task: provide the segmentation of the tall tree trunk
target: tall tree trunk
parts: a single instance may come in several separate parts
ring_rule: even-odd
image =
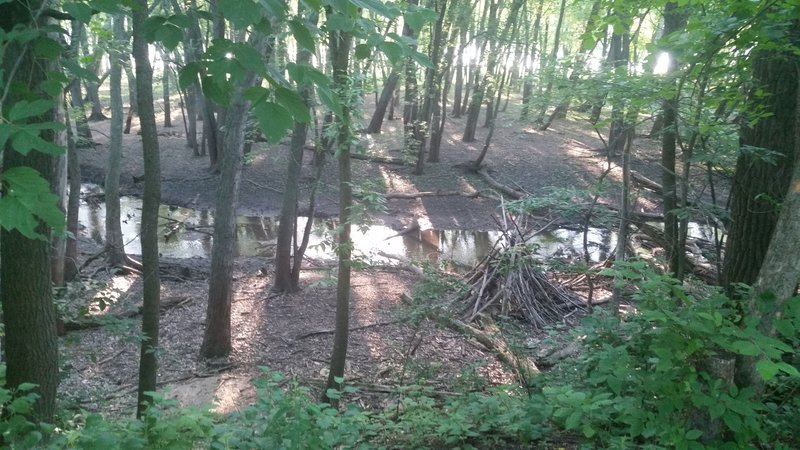
[[[680,245],[677,209],[676,143],[677,143],[678,112],[680,92],[673,92],[671,96],[663,100],[662,105],[663,124],[661,165],[662,171],[662,196],[664,220],[664,236],[667,244],[666,253],[669,270],[676,278],[683,279],[683,263],[685,256],[685,249]],[[664,33],[665,37],[682,30],[685,26],[687,17],[675,2],[668,2],[664,8]],[[665,48],[669,57],[669,62],[667,70],[668,75],[673,73],[678,69],[677,54],[671,48]],[[674,87],[676,81],[672,80]]]
[[[58,379],[58,347],[56,337],[56,313],[52,300],[50,265],[50,228],[39,220],[35,231],[43,238],[31,239],[16,231],[0,230],[0,294],[5,330],[5,388],[14,389],[24,383],[36,383],[35,391],[39,396],[34,405],[36,421],[52,422],[55,410]],[[2,67],[5,83],[19,83],[18,89],[7,90],[6,105],[11,105],[23,100],[52,99],[50,95],[44,93],[42,84],[47,78],[48,71],[56,70],[51,60],[39,58],[30,46],[15,39],[5,43]],[[43,1],[28,0],[0,4],[0,26],[5,33],[10,33],[13,27],[20,25],[32,30],[39,30],[48,24],[41,12],[45,6]],[[4,172],[19,167],[29,167],[37,171],[46,180],[51,179],[54,168],[53,156],[34,150],[22,155],[7,144],[2,152]],[[31,118],[29,122],[49,122],[58,120],[59,105],[35,118]],[[42,130],[40,137],[51,142],[59,142],[58,133],[51,130]]]
[[[64,275],[65,281],[73,281],[78,275],[78,251],[77,238],[79,230],[80,191],[81,185],[81,172],[79,159],[79,155],[75,141],[74,120],[70,120],[69,114],[67,114],[67,126],[66,130],[67,146],[67,166],[69,189],[67,212],[66,227],[68,235],[65,254]]]
[[[731,188],[731,222],[726,248],[722,278],[723,284],[733,295],[735,283],[754,284],[757,278],[778,219],[780,205],[787,191],[797,151],[798,139],[794,132],[795,120],[798,111],[797,98],[799,57],[791,52],[774,49],[756,49],[753,53],[752,76],[756,83],[748,97],[751,111],[765,111],[771,113],[751,126],[746,123],[742,125],[740,142],[743,150],[737,160]],[[800,21],[793,21],[788,41],[797,42],[800,38]],[[759,149],[768,149],[773,153],[770,161],[759,155]]]
[[[81,89],[81,83],[79,78],[75,78],[70,83],[68,89],[70,93],[70,105],[75,110],[70,114],[77,125],[77,135],[80,139],[76,140],[79,146],[94,147],[93,137],[87,119]],[[71,23],[72,35],[66,57],[70,58],[77,63],[80,59],[80,45],[84,38],[85,28],[82,22],[74,19]]]
[[[414,175],[423,175],[424,169],[426,139],[435,125],[438,129],[438,125],[432,124],[433,103],[438,103],[436,92],[437,71],[441,72],[442,68],[442,61],[440,61],[440,57],[442,45],[442,28],[445,17],[447,1],[442,0],[435,3],[435,8],[439,11],[439,16],[434,28],[431,39],[430,51],[430,55],[433,67],[426,69],[423,105],[420,120],[420,129],[417,141],[417,156]]]
[[[380,97],[376,103],[376,107],[366,131],[367,133],[371,134],[380,133],[386,111],[392,100],[393,93],[395,92],[399,78],[399,73],[393,70],[386,80],[381,92]]]
[[[114,50],[109,55],[111,64],[110,75],[110,104],[111,108],[110,139],[108,158],[108,165],[105,180],[105,192],[106,204],[105,227],[106,234],[105,239],[106,261],[109,266],[120,268],[126,266],[127,259],[125,254],[123,236],[121,229],[120,182],[122,155],[123,119],[124,114],[121,83],[122,77],[122,68],[121,55]],[[113,35],[118,38],[124,34],[124,16],[118,15],[113,17]],[[120,45],[119,39],[116,45]]]
[[[544,100],[538,117],[536,121],[540,123],[544,122],[544,116],[549,106],[554,80],[557,75],[555,68],[558,56],[558,51],[561,40],[561,33],[566,7],[566,0],[561,0],[558,19],[554,33],[554,38],[553,45],[549,60],[546,65],[548,67],[546,75],[548,78],[547,84],[544,93]]]
[[[418,123],[419,107],[419,97],[417,77],[417,66],[413,59],[409,57],[405,59],[405,84],[403,116],[405,145],[405,149],[416,149],[418,141],[420,124]],[[403,28],[402,35],[410,41],[416,41],[418,35],[412,27],[405,21]],[[409,0],[409,5],[418,5],[418,0]],[[412,50],[416,50],[416,44],[412,44]]]
[[[290,147],[290,157],[288,163],[285,187],[282,201],[275,255],[275,266],[273,292],[294,292],[299,290],[299,277],[294,277],[295,273],[299,274],[299,266],[302,262],[302,254],[305,250],[304,246],[294,246],[297,236],[297,227],[298,195],[303,158],[308,131],[308,124],[295,120]],[[303,84],[298,86],[299,93],[307,110],[311,106],[314,93],[312,84]],[[311,64],[312,53],[308,50],[298,47],[296,61],[300,64]],[[385,113],[386,104],[391,100],[391,96],[394,86],[387,90],[385,85],[380,99],[385,101],[383,108]],[[310,24],[316,26],[318,18],[315,12],[308,19]],[[394,85],[397,81],[396,73],[392,73],[390,77],[395,77]],[[313,221],[310,214],[307,222]]]
[[[352,38],[349,33],[342,31],[331,31],[329,40],[334,82],[342,101],[342,115],[335,119],[339,122],[336,141],[339,167],[339,206],[338,257],[337,297],[334,340],[329,373],[322,399],[334,406],[338,405],[338,399],[328,397],[327,393],[328,389],[341,389],[345,366],[349,333],[349,309],[351,290],[350,282],[352,265],[351,210],[353,200],[352,195],[350,156],[350,114],[351,102],[348,96],[348,76],[349,56]]]
[[[169,61],[169,53],[165,51],[162,54],[163,67],[162,80],[163,95],[162,96],[163,100],[164,118],[164,127],[167,128],[172,127],[170,92],[170,73],[171,71]]]
[[[238,200],[247,117],[250,107],[250,101],[245,98],[246,91],[259,84],[261,80],[258,74],[251,72],[236,85],[225,118],[224,145],[221,154],[221,173],[217,193],[214,226],[214,243],[212,249],[211,274],[209,282],[208,304],[206,318],[206,326],[200,354],[206,358],[216,358],[228,355],[232,349],[231,336],[231,303],[233,295],[233,272],[236,249],[236,211]],[[255,34],[248,45],[255,47],[260,55],[266,53],[266,41],[262,35]]]
[[[145,393],[155,391],[157,386],[158,360],[160,287],[158,240],[158,213],[160,202],[160,181],[161,177],[159,148],[154,107],[152,70],[148,55],[148,44],[145,38],[143,28],[148,9],[147,0],[136,0],[132,7],[132,17],[133,39],[132,53],[136,64],[136,76],[138,107],[141,132],[145,176],[142,209],[141,238],[143,273],[142,339],[140,354],[139,377],[137,395],[137,417],[141,417],[152,400]]]

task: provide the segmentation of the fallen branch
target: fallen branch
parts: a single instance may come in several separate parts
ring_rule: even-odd
[[[540,372],[535,363],[529,356],[521,356],[510,351],[502,337],[496,338],[488,333],[464,322],[457,319],[441,315],[433,317],[428,313],[428,318],[458,333],[467,337],[471,337],[488,351],[492,353],[503,363],[510,367],[516,372],[519,379],[523,382],[528,379],[533,375],[538,375]],[[413,301],[411,297],[404,293],[400,295],[403,302],[411,304]]]
[[[393,320],[391,321],[379,322],[350,328],[347,330],[351,331],[358,331],[375,327],[390,325],[402,322],[401,320]],[[335,328],[333,329],[327,329],[315,331],[299,335],[294,338],[296,340],[300,340],[305,339],[309,337],[327,334],[331,334],[335,333]]]
[[[399,158],[385,157],[369,155],[363,155],[354,153],[349,156],[353,159],[362,160],[384,164],[403,165],[408,165],[403,159]]]
[[[425,192],[407,193],[388,193],[384,194],[384,199],[411,199],[429,197],[463,196],[469,198],[476,198],[480,196],[480,192],[476,191],[472,193],[466,193],[458,191],[423,191]]]
[[[108,314],[100,316],[85,316],[76,320],[68,321],[63,322],[65,331],[76,331],[97,328],[105,326],[109,320],[121,320],[134,318],[142,313],[142,304],[138,304],[136,309],[113,314]],[[177,307],[189,302],[193,297],[178,296],[174,297],[168,297],[162,300],[160,307],[160,312],[163,313],[170,309]]]
[[[519,199],[526,196],[528,194],[508,186],[500,183],[491,176],[486,169],[483,168],[475,172],[483,178],[485,182],[502,193],[515,199]]]

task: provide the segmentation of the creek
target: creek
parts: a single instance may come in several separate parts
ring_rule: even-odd
[[[401,235],[397,231],[385,225],[353,226],[353,237],[355,254],[374,262],[389,262],[394,259],[427,260],[434,262],[449,260],[459,265],[472,266],[488,254],[501,236],[499,231],[423,230]],[[214,214],[207,210],[162,205],[159,211],[160,243],[159,248],[161,256],[176,258],[209,258],[211,253]],[[237,256],[273,257],[276,242],[278,223],[274,217],[238,216],[237,221]],[[543,257],[582,258],[582,232],[575,229],[558,228],[535,235],[531,242],[538,246],[538,253]],[[126,252],[140,255],[140,240],[141,198],[121,197],[122,229]],[[335,255],[330,244],[337,220],[315,218],[307,256],[324,260],[334,259]],[[83,233],[102,246],[105,236],[105,203],[82,202],[79,217]],[[591,259],[596,262],[605,259],[616,244],[616,233],[603,228],[590,228],[588,235]],[[301,216],[298,220],[300,228],[304,227],[308,218]]]

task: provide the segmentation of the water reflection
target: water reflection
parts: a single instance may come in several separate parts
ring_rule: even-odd
[[[398,259],[425,260],[435,263],[447,260],[461,265],[472,266],[486,256],[497,243],[502,244],[502,234],[497,231],[423,230],[401,235],[394,229],[379,224],[361,227],[353,226],[354,255],[376,262],[392,262]],[[159,250],[162,256],[179,258],[210,257],[212,244],[213,216],[209,211],[184,208],[163,205],[159,210],[160,243]],[[239,216],[237,220],[237,255],[270,257],[274,255],[278,224],[274,218],[265,217]],[[563,228],[541,233],[529,241],[535,245],[543,258],[556,257],[583,259],[583,235],[582,231]],[[124,196],[121,200],[122,228],[126,251],[132,254],[140,254],[140,232],[141,200]],[[307,256],[330,261],[336,257],[330,246],[337,227],[336,219],[315,219]],[[83,203],[78,218],[85,228],[85,233],[98,243],[103,244],[105,235],[105,205]],[[603,228],[589,228],[588,245],[591,260],[595,262],[606,259],[616,244],[616,233]],[[308,219],[300,216],[297,229],[302,230]]]

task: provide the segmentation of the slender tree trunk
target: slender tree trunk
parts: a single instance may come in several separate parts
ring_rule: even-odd
[[[106,234],[105,239],[106,260],[109,266],[121,268],[127,264],[121,225],[120,189],[119,182],[121,172],[122,154],[123,120],[124,115],[121,82],[122,78],[122,67],[120,56],[116,51],[109,54],[111,63],[110,84],[110,103],[111,109],[110,140],[108,162],[105,181],[106,206],[105,227]],[[117,37],[124,35],[124,16],[118,15],[113,18],[113,35]],[[117,40],[117,45],[121,44]]]
[[[663,100],[662,105],[663,124],[661,165],[662,169],[662,196],[664,220],[664,236],[667,243],[666,253],[669,270],[677,279],[683,279],[683,261],[685,257],[685,249],[680,245],[677,209],[677,198],[676,150],[678,126],[678,112],[680,92],[674,92],[670,97]],[[683,29],[686,23],[686,17],[675,2],[668,2],[664,8],[664,35],[668,36]],[[669,62],[667,74],[673,74],[678,68],[676,53],[667,49],[669,56]]]
[[[405,59],[405,83],[404,102],[403,119],[404,125],[405,149],[415,149],[418,143],[420,123],[418,123],[419,107],[419,97],[417,77],[417,66],[413,59],[409,57]],[[412,41],[417,40],[417,33],[406,23],[404,23],[402,35]],[[418,5],[418,0],[409,0],[409,5]],[[412,45],[412,50],[416,50],[416,45]]]
[[[438,19],[434,27],[433,34],[431,38],[431,60],[434,67],[426,69],[423,104],[420,121],[420,128],[425,126],[424,130],[420,129],[419,136],[417,140],[417,158],[414,173],[416,175],[423,175],[424,169],[426,138],[431,132],[432,128],[439,125],[432,124],[433,103],[438,103],[436,92],[437,71],[442,71],[442,64],[440,58],[442,43],[442,29],[446,11],[446,0],[436,2],[435,6],[439,13]]]
[[[71,81],[69,86],[70,98],[70,105],[76,110],[70,114],[74,119],[77,125],[77,135],[80,139],[77,141],[79,146],[94,147],[93,137],[86,117],[85,108],[81,91],[81,83],[79,78],[76,78]],[[84,40],[85,27],[80,21],[74,20],[71,23],[72,33],[67,56],[77,63],[80,59],[79,55],[81,42]]]
[[[2,307],[5,337],[5,388],[14,389],[26,382],[38,385],[33,391],[39,396],[34,405],[35,420],[52,423],[55,410],[58,380],[58,346],[56,338],[56,311],[52,302],[50,263],[50,229],[44,222],[38,221],[36,229],[42,239],[30,239],[15,230],[0,229],[0,300]],[[50,95],[44,93],[41,85],[47,78],[48,71],[57,70],[53,61],[37,57],[30,43],[21,43],[16,39],[5,43],[1,70],[5,74],[4,83],[19,83],[21,92],[14,89],[8,90],[4,101],[10,106],[22,100],[53,99]],[[42,1],[0,3],[0,24],[3,32],[9,33],[16,24],[37,31],[49,24],[40,13],[44,5]],[[53,177],[54,157],[38,151],[30,151],[25,156],[7,145],[2,154],[3,159],[2,168],[3,172],[20,167],[29,167],[35,170],[47,181]],[[61,105],[57,104],[53,108],[28,122],[57,122]],[[59,143],[59,133],[44,129],[39,136],[44,140]]]
[[[164,113],[164,127],[167,128],[172,127],[170,92],[170,72],[169,55],[167,51],[162,52],[163,68],[162,80],[163,96],[162,94]]]
[[[79,224],[80,193],[81,183],[81,173],[78,153],[73,128],[74,120],[70,120],[69,114],[67,114],[67,126],[66,130],[67,144],[67,166],[69,189],[67,212],[66,227],[68,234],[65,257],[64,272],[65,281],[73,281],[78,275],[78,249],[77,240]]]
[[[161,177],[159,148],[154,108],[152,71],[148,55],[148,44],[145,39],[143,27],[148,11],[147,0],[135,0],[132,9],[133,42],[132,53],[136,63],[136,78],[139,116],[141,131],[145,177],[142,209],[141,238],[143,273],[142,341],[141,345],[137,399],[137,417],[141,417],[151,401],[147,393],[156,390],[157,384],[158,363],[157,354],[159,338],[160,278],[159,272],[158,233],[158,213],[160,201],[160,181]]]
[[[546,75],[548,78],[547,84],[544,93],[544,100],[538,117],[537,122],[542,123],[550,101],[554,80],[557,75],[555,70],[561,38],[561,33],[566,7],[566,0],[561,0],[558,19],[554,33],[554,38],[552,51],[550,55],[550,59],[546,65],[548,68]]]
[[[349,315],[352,244],[351,235],[352,180],[350,161],[350,98],[342,98],[342,116],[336,118],[338,125],[337,139],[339,168],[339,207],[338,258],[337,299],[334,340],[329,373],[322,399],[334,406],[338,405],[338,400],[327,396],[327,389],[341,389],[345,366],[349,333]],[[334,84],[343,97],[347,97],[349,56],[352,38],[349,33],[341,31],[331,31],[329,43],[333,70]]]
[[[627,246],[629,234],[630,216],[630,185],[631,177],[630,173],[631,147],[633,139],[631,135],[626,135],[626,140],[623,147],[623,158],[622,162],[623,174],[623,179],[619,214],[620,222],[617,241],[615,261],[624,262],[627,260]],[[619,308],[621,301],[622,295],[620,283],[615,283],[612,294],[612,298],[614,314],[619,314]]]
[[[303,256],[296,253],[306,250],[294,245],[297,234],[297,217],[299,182],[308,130],[308,123],[295,121],[290,147],[290,155],[280,216],[275,256],[275,270],[273,291],[280,292],[294,292],[299,290],[299,280],[293,276],[296,271],[292,264],[300,265]],[[313,86],[308,84],[297,86],[306,108],[310,108],[313,96]],[[298,48],[296,61],[300,64],[310,64],[312,55],[307,49]],[[388,91],[385,85],[380,99],[387,97],[383,106],[384,110],[391,97],[394,85]],[[315,13],[308,21],[316,26],[317,18]],[[390,77],[394,76],[396,85],[397,78],[394,72]],[[309,215],[308,222],[313,219]]]

